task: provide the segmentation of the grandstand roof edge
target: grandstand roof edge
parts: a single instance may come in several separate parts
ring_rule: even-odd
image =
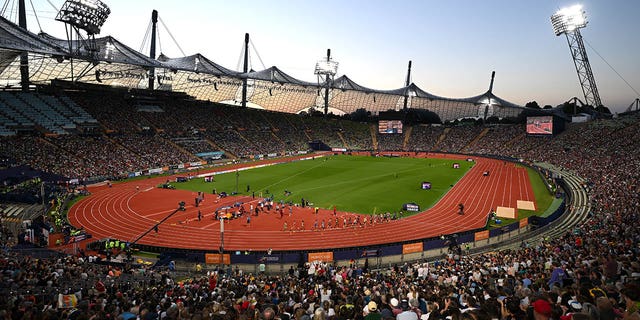
[[[152,59],[122,43],[113,36],[108,35],[95,39],[98,52],[94,57],[92,57],[80,54],[73,54],[69,53],[68,49],[64,49],[66,54],[80,60],[97,61],[111,63],[120,63],[146,67],[160,67],[161,65],[157,60]],[[43,32],[38,35],[39,38],[62,47],[68,46],[68,40],[64,39],[60,39],[44,32]],[[117,56],[111,54],[107,51],[115,49],[127,59],[118,59]],[[73,40],[76,44],[79,40]],[[109,59],[105,57],[117,57]],[[108,48],[107,44],[112,46]]]
[[[346,75],[343,75],[333,80],[331,84],[331,87],[336,89],[351,90],[361,91],[367,93],[375,93],[397,95],[405,95],[407,87],[403,87],[395,89],[389,90],[381,90],[368,88],[361,85],[357,83],[350,78]]]
[[[249,79],[267,81],[273,82],[277,82],[282,84],[287,83],[304,86],[314,86],[318,87],[322,85],[321,84],[310,82],[305,81],[297,79],[287,74],[275,66],[259,71],[256,71],[240,74],[241,77]]]
[[[241,73],[224,67],[212,61],[200,53],[177,58],[169,58],[163,55],[158,57],[164,57],[165,60],[157,60],[164,68],[208,74],[230,76],[240,76]],[[203,66],[203,69],[198,69],[199,66]]]
[[[62,47],[41,38],[36,34],[22,28],[0,15],[0,29],[2,29],[10,36],[0,40],[0,47],[5,49],[55,55],[62,55],[67,54],[67,51]]]

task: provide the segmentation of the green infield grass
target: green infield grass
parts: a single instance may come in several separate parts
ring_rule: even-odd
[[[318,208],[331,209],[335,206],[338,211],[362,213],[399,212],[405,203],[417,203],[422,210],[432,207],[475,163],[462,160],[351,156],[340,156],[321,157],[311,160],[298,161],[230,173],[215,175],[215,182],[204,182],[203,177],[186,182],[173,184],[176,188],[211,193],[215,187],[217,192],[225,192],[231,194],[237,191],[240,195],[263,197],[273,196],[275,201],[283,200],[287,202],[300,203],[303,198]],[[430,182],[433,187],[429,190],[420,189],[423,181]],[[460,163],[460,169],[453,169],[453,163]]]

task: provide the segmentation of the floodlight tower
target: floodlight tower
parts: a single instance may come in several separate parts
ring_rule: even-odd
[[[329,97],[329,90],[334,78],[338,68],[338,62],[332,60],[331,55],[331,50],[327,48],[327,56],[316,63],[315,67],[314,74],[316,74],[318,83],[324,82],[324,114],[327,115],[328,113]]]
[[[65,23],[65,27],[69,49],[71,56],[81,56],[85,58],[95,59],[98,51],[95,41],[95,35],[100,33],[100,29],[111,12],[108,6],[99,0],[66,0],[57,15],[55,20]],[[85,32],[86,36],[82,36],[81,29]],[[73,64],[71,70],[73,80]],[[88,71],[86,67],[82,72]]]
[[[580,29],[586,27],[587,23],[586,15],[581,5],[576,5],[560,10],[551,16],[551,22],[556,36],[565,35],[570,49],[584,96],[585,102],[595,108],[602,105],[584,45],[582,37],[580,33]]]

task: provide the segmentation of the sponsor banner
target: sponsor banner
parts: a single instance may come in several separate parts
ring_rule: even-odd
[[[67,243],[72,243],[79,242],[88,238],[91,238],[91,236],[86,234],[80,234],[73,236],[69,237],[69,242]]]
[[[137,176],[136,175],[136,174],[132,172],[133,173],[129,173],[128,176],[130,178]]]
[[[420,210],[420,206],[414,203],[406,203],[404,204],[403,205],[403,210],[409,211],[412,212],[419,212]]]
[[[489,230],[483,230],[485,231],[476,232],[474,235],[474,241],[476,241],[485,240],[489,238]]]
[[[332,151],[335,152],[345,152],[348,150],[345,148],[332,148]]]
[[[184,164],[178,164],[177,167],[179,169],[184,169],[185,168]]]
[[[186,163],[182,164],[184,168],[189,168],[190,167],[190,163]]]
[[[43,238],[46,243],[49,243],[49,229],[45,228],[41,228],[41,233],[42,231]]]
[[[68,181],[70,182],[68,183],[73,184],[79,184],[79,179],[72,179]]]
[[[299,155],[306,154],[309,152],[305,151],[298,151],[297,154]]]
[[[138,172],[134,172],[134,176],[136,177],[139,176],[140,176],[144,173],[141,171],[136,171]]]
[[[201,162],[190,162],[189,165],[191,167],[197,167],[202,165]]]
[[[377,257],[379,254],[379,250],[375,249],[373,250],[364,250],[361,255],[363,257]]]
[[[163,172],[168,171],[169,171],[169,167],[167,166],[163,167],[162,170]]]
[[[528,226],[529,223],[528,218],[524,218],[519,220],[519,228],[523,228],[527,226]]]
[[[308,262],[313,262],[317,261],[324,262],[333,262],[334,257],[333,256],[333,252],[328,251],[330,252],[313,252],[308,254]]]
[[[228,265],[230,264],[230,254],[224,254],[220,255],[219,253],[209,253],[205,254],[205,263],[208,264],[218,264],[222,263]],[[221,260],[222,257],[222,262]]]
[[[277,256],[267,255],[269,256],[264,256],[259,259],[259,262],[264,263],[278,263],[280,262],[280,258],[281,257]]]
[[[423,251],[423,242],[418,242],[414,243],[404,244],[402,248],[402,253],[405,254],[415,253]]]
[[[220,151],[216,151],[214,152],[208,152],[196,153],[195,155],[200,158],[210,159],[217,160],[221,159],[224,154],[224,152]]]
[[[163,171],[163,169],[161,168],[156,168],[152,169],[149,169],[149,173],[151,174],[162,173]]]
[[[269,157],[276,157],[279,155],[276,153],[270,153],[266,155]]]

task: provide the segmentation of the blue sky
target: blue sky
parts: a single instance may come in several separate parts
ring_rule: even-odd
[[[640,1],[631,0],[547,1],[490,0],[484,1],[430,1],[335,0],[315,1],[294,0],[230,1],[204,0],[175,1],[163,0],[102,0],[113,10],[100,35],[111,35],[135,49],[140,49],[153,9],[158,10],[161,18],[186,54],[201,53],[210,59],[230,69],[237,69],[244,33],[249,33],[258,53],[252,53],[253,69],[262,69],[258,54],[267,67],[275,65],[287,73],[302,80],[315,81],[313,70],[316,61],[325,55],[327,48],[331,48],[334,59],[340,63],[338,75],[345,74],[363,86],[379,89],[395,89],[404,85],[408,60],[413,60],[412,81],[423,89],[436,95],[452,97],[469,97],[485,92],[488,88],[491,71],[496,71],[494,94],[521,105],[536,99],[540,105],[557,105],[574,96],[583,97],[565,37],[555,37],[550,24],[550,16],[561,7],[581,3],[587,12],[589,24],[582,32],[602,101],[614,111],[623,111],[637,96],[596,53],[593,48],[626,79],[636,91],[640,91],[640,35],[636,17],[640,9]],[[53,20],[56,12],[47,1],[34,3],[43,31],[64,38],[64,25]],[[160,27],[162,52],[171,57],[181,56],[180,52],[164,28]],[[28,27],[36,33],[40,30],[31,12]],[[59,9],[63,0],[50,0]]]

